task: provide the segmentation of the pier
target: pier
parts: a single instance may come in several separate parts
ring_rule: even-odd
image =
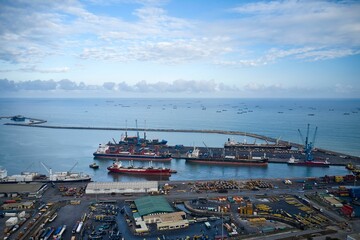
[[[103,127],[81,126],[70,126],[48,125],[43,125],[41,124],[48,122],[45,120],[26,117],[27,122],[23,123],[15,122],[17,123],[4,123],[4,125],[16,126],[31,127],[41,128],[56,129],[79,130],[89,130],[112,131],[136,131],[159,132],[189,133],[202,133],[209,134],[232,135],[245,136],[254,138],[273,143],[278,142],[282,144],[290,144],[292,147],[297,149],[296,152],[299,153],[301,152],[304,146],[300,144],[293,142],[288,141],[280,140],[270,137],[258,134],[240,131],[224,130],[211,130],[207,129],[203,130],[199,129],[172,129],[150,128],[135,128],[113,127]],[[360,157],[350,155],[320,148],[314,149],[314,154],[323,158],[328,158],[332,165],[345,165],[350,162],[353,162],[353,164],[360,164]],[[286,157],[270,159],[269,162],[280,163],[284,163],[288,160],[291,155],[295,154],[294,150],[288,150],[290,151],[277,152],[284,155]],[[178,152],[174,150],[172,146],[168,147],[168,149],[173,155],[180,157]],[[0,119],[10,119],[13,117],[0,117]],[[209,148],[213,150],[218,151],[220,150],[217,148]],[[185,149],[193,148],[189,146]],[[262,151],[266,152],[264,148]]]

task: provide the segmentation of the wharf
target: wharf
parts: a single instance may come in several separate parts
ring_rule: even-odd
[[[113,131],[136,131],[159,132],[191,133],[205,133],[209,134],[232,135],[246,136],[262,140],[268,142],[273,143],[278,141],[281,144],[291,144],[294,150],[269,150],[263,149],[251,151],[257,155],[263,155],[265,152],[269,158],[269,162],[276,163],[286,163],[293,154],[297,158],[304,158],[301,155],[302,144],[288,141],[280,140],[270,137],[258,134],[240,131],[222,130],[211,130],[207,129],[203,130],[199,129],[172,129],[150,128],[134,128],[112,127],[103,127],[81,126],[70,126],[48,125],[41,125],[48,121],[44,120],[25,117],[30,122],[22,123],[5,123],[5,125],[31,127],[57,129],[80,130],[90,130]],[[314,151],[315,158],[326,159],[333,165],[345,165],[351,162],[354,164],[360,164],[360,157],[350,155],[320,148],[316,148]],[[172,153],[175,158],[180,158],[188,151],[194,147],[184,147],[187,151],[183,152],[178,150],[173,146],[167,146],[165,149]],[[224,150],[221,148],[202,148],[204,152],[209,151],[218,152]],[[244,155],[249,153],[249,151],[244,151],[240,154]],[[11,119],[11,117],[0,117],[1,118]]]

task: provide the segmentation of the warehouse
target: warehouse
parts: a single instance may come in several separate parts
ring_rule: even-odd
[[[165,213],[174,212],[173,208],[172,208],[164,197],[160,196],[148,196],[146,197],[140,198],[135,200],[135,204],[137,208],[138,212],[142,217],[148,215],[152,214]]]
[[[9,183],[7,184],[0,184],[0,196],[5,197],[16,197],[20,195],[39,198],[44,192],[47,188],[47,185],[43,183],[31,183],[25,184]]]
[[[184,228],[189,226],[189,222],[186,218],[186,213],[182,211],[180,212],[175,212],[174,210],[163,196],[149,196],[141,198],[135,200],[135,204],[138,211],[136,215],[143,218],[142,222],[147,224],[156,223],[158,230],[168,230],[175,229]]]
[[[86,194],[104,194],[125,193],[144,193],[158,191],[158,182],[156,181],[146,181],[144,182],[93,182],[88,184],[86,190]]]

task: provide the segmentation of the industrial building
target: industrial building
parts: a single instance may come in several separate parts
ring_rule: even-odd
[[[26,209],[30,209],[34,208],[34,202],[30,201],[26,201],[26,202],[7,203],[2,205],[2,209],[7,210],[17,210]]]
[[[145,216],[143,218],[146,223],[156,223],[157,227],[157,230],[170,230],[174,229],[185,228],[189,226],[189,222],[186,218],[186,216],[185,212],[181,211],[179,212],[167,213],[157,214]]]
[[[47,188],[47,184],[43,183],[32,183],[22,184],[12,183],[8,183],[6,184],[0,184],[0,197],[16,197],[19,195],[24,195],[28,197],[33,197],[37,198],[41,197],[41,196]]]
[[[176,213],[174,210],[163,196],[149,196],[141,198],[135,200],[135,204],[137,208],[138,212],[134,216],[136,223],[140,226],[139,231],[144,230],[144,224],[149,224],[156,223],[157,227],[157,230],[168,230],[175,229],[184,228],[189,226],[189,222],[186,218],[186,213],[182,211]]]
[[[158,191],[158,182],[156,181],[146,181],[142,182],[93,182],[88,184],[86,190],[86,194],[99,194],[128,193],[142,193],[153,192]]]
[[[148,215],[161,213],[165,213],[174,212],[174,210],[163,196],[149,196],[141,198],[135,200],[135,204],[139,213],[141,217]]]

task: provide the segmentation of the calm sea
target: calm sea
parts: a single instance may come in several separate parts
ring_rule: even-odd
[[[47,120],[49,125],[106,127],[135,127],[136,119],[140,128],[197,129],[210,129],[233,130],[255,133],[300,143],[299,128],[305,138],[307,124],[310,124],[310,139],[313,139],[315,126],[319,127],[315,139],[315,146],[327,149],[360,156],[360,99],[280,99],[90,99],[0,99],[0,116],[11,116],[20,114],[29,117]],[[94,161],[92,155],[99,143],[104,143],[114,139],[119,140],[123,131],[73,130],[47,129],[10,126],[2,125],[10,120],[2,119],[0,127],[0,165],[6,168],[9,174],[17,174],[23,171],[36,171],[47,173],[40,163],[44,163],[55,171],[66,171],[71,170],[91,174],[94,181],[129,181],[142,180],[138,177],[124,176],[108,174],[106,169],[113,161],[96,160],[101,169],[93,171],[88,165]],[[223,179],[297,177],[348,174],[344,167],[333,167],[323,169],[289,166],[285,164],[269,164],[268,168],[207,166],[187,163],[183,160],[174,160],[163,165],[176,169],[178,173],[171,176],[170,180]],[[254,141],[248,137],[210,134],[147,132],[148,138],[167,139],[170,146],[176,144],[219,147],[230,137],[238,141]]]

